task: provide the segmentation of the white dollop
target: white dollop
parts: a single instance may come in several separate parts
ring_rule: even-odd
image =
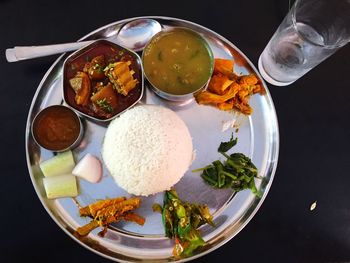
[[[182,178],[192,161],[193,153],[193,149],[192,140],[188,128],[180,117],[174,112],[169,109],[160,106],[152,105],[140,105],[129,110],[111,122],[106,132],[102,150],[103,161],[118,185],[131,194],[148,196],[169,189]]]

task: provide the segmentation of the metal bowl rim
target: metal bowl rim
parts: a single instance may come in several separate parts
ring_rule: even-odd
[[[142,61],[141,57],[135,52],[125,47],[107,40],[102,39],[98,39],[75,51],[66,58],[63,63],[63,75],[62,96],[63,100],[68,106],[79,114],[83,116],[91,119],[98,122],[108,122],[116,118],[123,113],[134,106],[142,99],[144,92],[144,73]],[[111,117],[106,119],[101,119],[87,114],[77,109],[67,101],[65,93],[65,74],[67,62],[74,57],[80,55],[80,53],[82,53],[87,49],[89,49],[89,47],[98,45],[100,43],[105,43],[109,45],[118,47],[119,48],[127,50],[130,53],[135,57],[138,62],[140,71],[140,75],[141,81],[140,80],[141,87],[141,91],[140,95],[136,101],[120,112],[117,113]]]
[[[144,57],[145,49],[146,49],[148,45],[152,43],[152,41],[161,35],[171,31],[178,30],[182,30],[190,32],[200,39],[204,44],[204,45],[208,51],[210,59],[210,73],[209,73],[207,81],[200,87],[193,91],[183,94],[174,94],[167,92],[164,91],[160,89],[155,85],[152,82],[147,75],[145,71],[144,70],[144,75],[147,80],[150,84],[152,88],[156,90],[158,95],[164,98],[168,100],[174,101],[178,101],[187,100],[193,96],[195,94],[199,92],[205,88],[210,80],[214,70],[214,55],[212,50],[211,49],[209,44],[203,36],[202,36],[197,32],[189,28],[188,28],[181,26],[173,26],[175,27],[164,29],[154,35],[145,46],[144,50],[143,50],[141,58],[142,59],[142,63],[143,65]],[[162,95],[160,94],[164,94],[164,97]],[[173,98],[175,99],[170,99]]]
[[[80,142],[82,138],[84,133],[84,129],[83,124],[80,118],[79,114],[70,107],[64,105],[60,105],[58,104],[56,105],[52,105],[44,108],[37,113],[33,119],[30,130],[33,138],[35,142],[39,146],[47,150],[54,152],[62,152],[70,150],[76,147],[79,142]],[[73,143],[65,148],[58,150],[54,150],[43,146],[36,137],[35,135],[34,128],[34,124],[36,120],[39,116],[41,114],[45,111],[49,109],[50,108],[64,108],[68,110],[70,112],[77,118],[79,125],[79,133],[77,137],[73,142]]]

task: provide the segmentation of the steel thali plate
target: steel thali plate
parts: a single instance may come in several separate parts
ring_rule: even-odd
[[[53,200],[47,200],[43,186],[39,163],[55,154],[36,145],[30,132],[32,120],[41,109],[54,104],[62,104],[62,80],[63,61],[69,55],[65,54],[58,58],[45,75],[38,87],[28,115],[26,131],[26,149],[28,169],[32,182],[40,200],[50,216],[68,235],[83,246],[96,253],[112,260],[123,262],[162,262],[177,261],[182,262],[202,256],[224,244],[242,230],[255,214],[263,202],[272,183],[278,160],[279,142],[278,124],[273,102],[266,85],[262,79],[262,83],[267,91],[266,95],[255,95],[251,97],[250,104],[255,112],[249,117],[229,112],[220,111],[214,107],[198,105],[194,102],[186,105],[170,103],[158,97],[146,85],[142,103],[163,105],[175,111],[186,123],[193,139],[193,144],[196,154],[196,158],[182,179],[175,186],[181,198],[188,201],[207,204],[214,215],[215,228],[205,225],[201,227],[201,232],[206,244],[201,251],[189,258],[178,260],[172,257],[173,241],[165,238],[160,214],[152,212],[152,203],[162,203],[162,193],[142,199],[142,205],[137,212],[146,218],[146,223],[142,227],[132,223],[118,223],[111,226],[104,238],[97,236],[98,230],[94,230],[86,238],[77,238],[74,234],[76,228],[89,222],[89,219],[79,217],[76,201],[81,205],[88,205],[95,200],[130,195],[117,185],[104,167],[104,176],[99,184],[91,184],[83,180],[79,180],[79,195],[76,199],[64,198]],[[238,144],[234,147],[234,152],[241,152],[250,157],[258,169],[262,180],[256,180],[257,188],[264,193],[262,198],[258,198],[248,190],[234,194],[231,189],[215,190],[206,185],[198,174],[191,173],[192,169],[202,167],[219,158],[217,148],[221,141],[229,140],[232,132],[238,137]],[[157,20],[164,28],[178,26],[187,27],[200,33],[208,42],[216,58],[235,59],[235,72],[244,74],[253,73],[260,75],[248,58],[232,43],[218,34],[200,25],[180,19],[163,17],[147,17]],[[100,151],[106,126],[84,119],[85,136],[78,148],[74,150],[75,158],[79,159],[88,153],[101,157]],[[108,36],[135,17],[113,23],[100,28],[83,37],[81,40],[104,38]]]

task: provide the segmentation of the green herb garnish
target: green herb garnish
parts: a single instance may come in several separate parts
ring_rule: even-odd
[[[101,109],[108,113],[112,113],[113,112],[113,108],[110,104],[106,99],[107,98],[102,98],[104,99],[97,100],[96,103]]]
[[[215,226],[211,215],[208,206],[204,205],[192,204],[182,201],[175,190],[173,189],[165,192],[163,204],[163,208],[158,204],[153,205],[153,210],[162,213],[162,220],[165,231],[165,235],[169,238],[175,238],[175,245],[173,251],[174,257],[187,257],[192,255],[195,250],[203,246],[205,242],[202,238],[197,228],[206,223]]]
[[[199,169],[194,170],[191,172],[202,172],[201,176],[204,181],[209,185],[215,188],[232,188],[236,192],[246,189],[249,189],[260,198],[262,193],[256,189],[254,178],[259,178],[258,174],[258,170],[252,162],[250,158],[241,153],[236,153],[230,154],[225,153],[230,150],[237,142],[237,138],[233,140],[233,134],[228,142],[221,142],[221,143],[217,151],[222,154],[226,159],[223,163],[219,160],[213,161],[211,164]]]
[[[111,63],[107,65],[103,70],[104,72],[108,71],[113,70],[116,64],[117,63]]]

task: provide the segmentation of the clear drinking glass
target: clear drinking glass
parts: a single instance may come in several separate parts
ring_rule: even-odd
[[[291,84],[347,43],[350,41],[350,0],[296,0],[293,6],[265,48],[259,59],[258,65],[260,73],[265,80],[270,83],[277,86],[283,86]]]

